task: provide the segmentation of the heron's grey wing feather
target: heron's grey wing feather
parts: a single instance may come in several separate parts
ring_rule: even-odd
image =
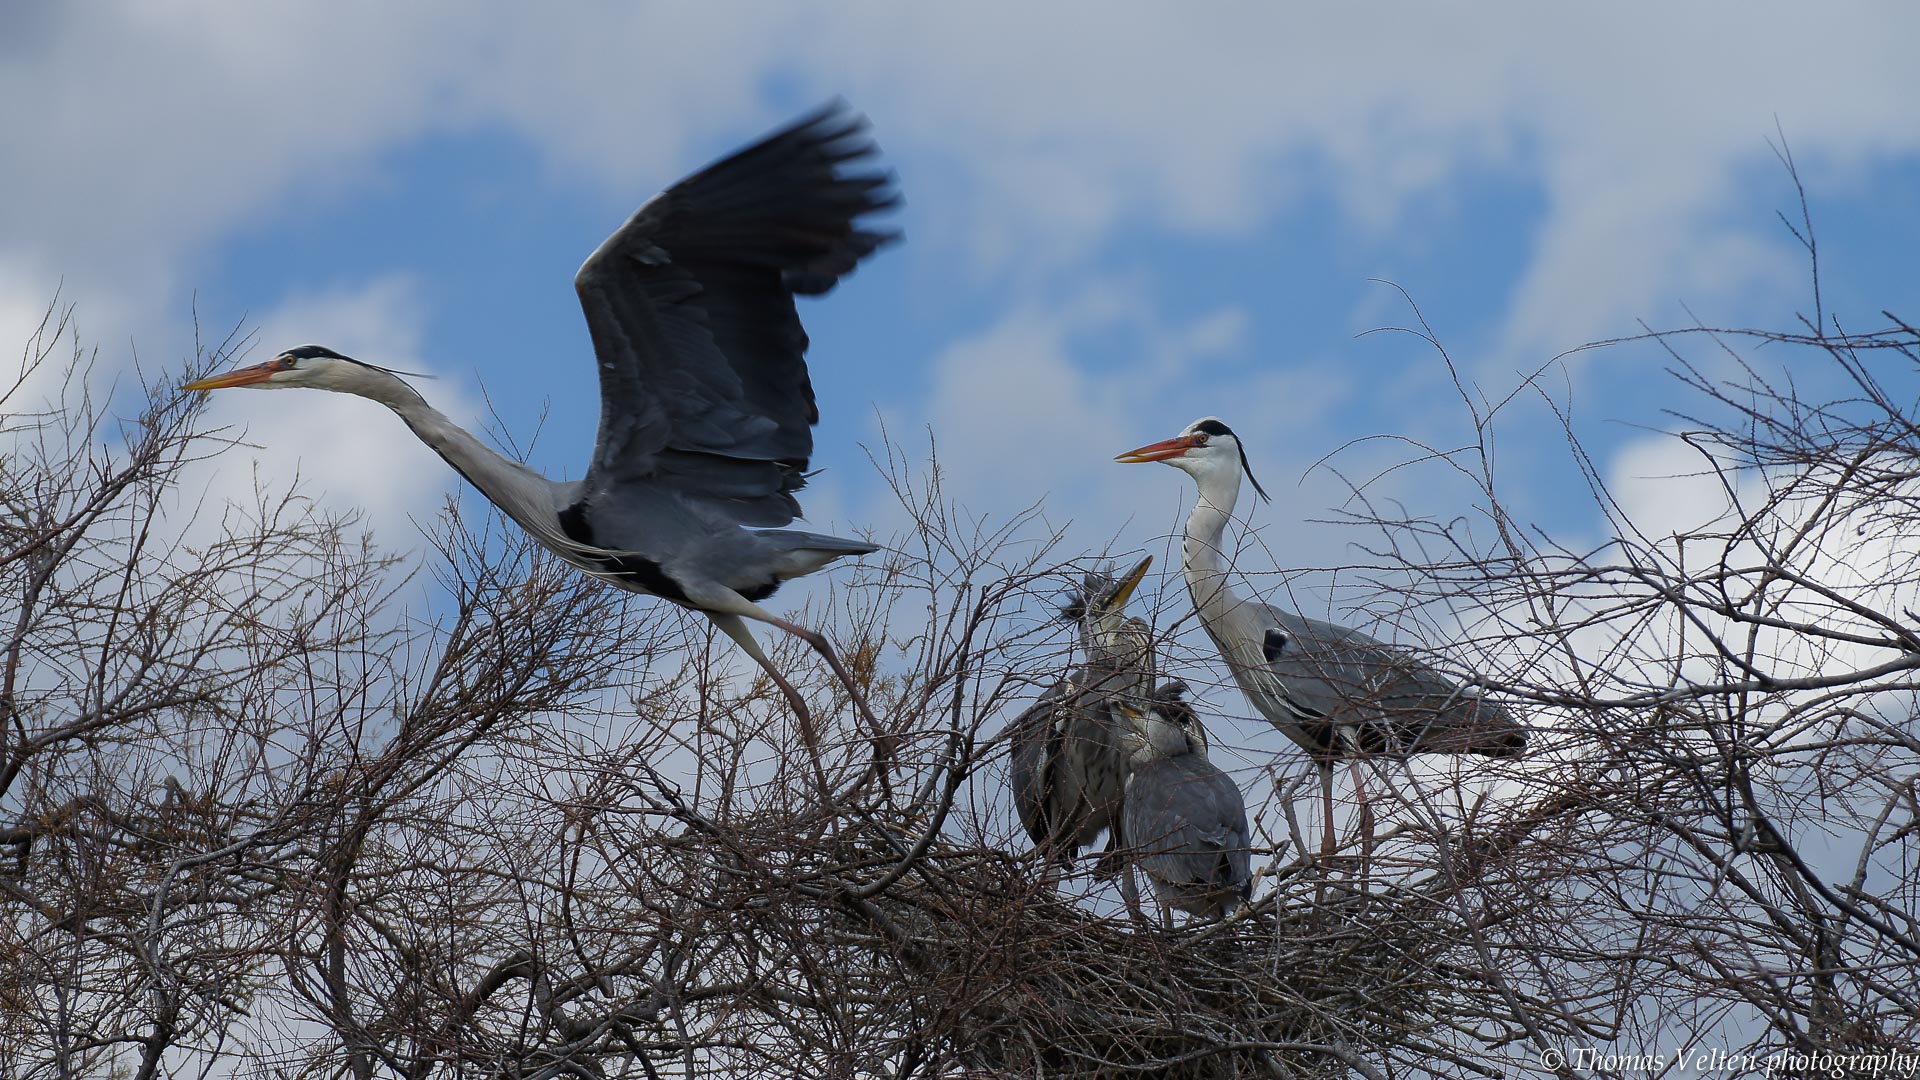
[[[1509,742],[1524,742],[1524,728],[1499,704],[1472,694],[1407,650],[1382,643],[1358,630],[1268,607],[1270,627],[1263,645],[1269,668],[1289,702],[1307,718],[1319,718],[1329,726],[1316,734],[1330,738],[1332,725],[1358,726],[1363,748],[1375,752],[1499,753],[1514,749]]]
[[[1121,730],[1110,708],[1115,695],[1098,689],[1082,689],[1065,704],[1068,720],[1063,750],[1072,766],[1067,771],[1076,787],[1082,817],[1073,842],[1082,845],[1091,844],[1101,830],[1113,827],[1123,801],[1129,751],[1124,745]]]
[[[1073,692],[1071,680],[1061,679],[1009,724],[1011,748],[1010,780],[1016,811],[1022,824],[1037,845],[1051,838],[1058,825],[1050,818],[1048,797],[1054,761],[1062,750],[1063,726],[1058,721],[1058,712]]]
[[[717,505],[742,524],[778,527],[800,513],[792,492],[802,488],[818,414],[804,356],[808,341],[793,305],[794,294],[823,294],[892,235],[856,227],[859,217],[894,205],[889,176],[842,172],[842,166],[875,154],[863,120],[838,102],[679,182],[646,204],[591,255],[574,279],[600,365],[602,411],[596,453],[582,490],[589,500],[624,483],[662,483]]]

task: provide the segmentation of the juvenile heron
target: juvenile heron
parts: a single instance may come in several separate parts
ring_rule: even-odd
[[[1210,919],[1222,918],[1251,895],[1251,837],[1243,795],[1234,781],[1208,759],[1205,738],[1194,710],[1176,695],[1142,709],[1128,702],[1114,702],[1113,709],[1127,725],[1131,751],[1121,830],[1130,861],[1145,874],[1166,915],[1173,907]]]
[[[1009,725],[1011,744],[1011,785],[1017,814],[1037,847],[1045,851],[1051,861],[1064,868],[1105,829],[1112,829],[1122,794],[1128,750],[1123,743],[1125,731],[1115,724],[1110,704],[1123,700],[1145,701],[1152,691],[1155,665],[1151,629],[1144,620],[1124,615],[1124,606],[1152,563],[1149,555],[1118,581],[1104,571],[1088,572],[1062,616],[1079,624],[1084,660]]]
[[[1341,757],[1353,761],[1356,798],[1367,813],[1358,770],[1361,756],[1405,757],[1417,753],[1476,754],[1502,758],[1524,752],[1527,731],[1502,705],[1469,692],[1410,653],[1346,627],[1306,617],[1236,594],[1228,582],[1232,569],[1222,558],[1224,531],[1236,505],[1243,473],[1263,500],[1268,497],[1252,474],[1237,436],[1219,418],[1207,417],[1190,424],[1179,436],[1118,455],[1123,463],[1163,462],[1191,475],[1199,495],[1186,523],[1182,549],[1185,578],[1200,619],[1244,695],[1268,721],[1309,753],[1319,770],[1325,809],[1322,854],[1333,853],[1332,766]]]
[[[597,357],[602,405],[594,454],[582,480],[558,483],[498,454],[433,408],[395,373],[314,344],[293,348],[262,364],[187,383],[185,389],[310,387],[367,397],[392,409],[416,435],[543,546],[580,570],[622,589],[661,598],[703,613],[762,668],[790,701],[818,765],[815,731],[801,696],[758,646],[744,619],[761,622],[801,637],[829,663],[878,737],[882,733],[845,668],[824,637],[760,607],[785,581],[878,548],[864,541],[780,528],[801,515],[794,493],[805,485],[818,412],[804,356],[809,342],[795,310],[794,295],[822,295],[896,233],[861,227],[860,218],[897,204],[889,175],[846,169],[877,154],[862,118],[837,102],[682,180],[644,205],[585,261],[574,280]]]

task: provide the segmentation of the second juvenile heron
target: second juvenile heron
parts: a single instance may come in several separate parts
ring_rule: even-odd
[[[1222,918],[1251,896],[1251,837],[1243,794],[1233,780],[1208,759],[1204,732],[1193,709],[1175,694],[1143,709],[1128,703],[1115,703],[1115,711],[1127,721],[1130,756],[1121,827],[1128,860],[1145,874],[1165,913],[1174,907],[1210,919]]]

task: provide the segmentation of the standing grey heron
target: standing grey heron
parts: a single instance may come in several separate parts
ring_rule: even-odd
[[[1356,799],[1367,814],[1358,761],[1365,756],[1405,757],[1417,753],[1474,754],[1505,758],[1524,752],[1527,731],[1502,705],[1469,692],[1410,653],[1354,630],[1239,596],[1229,585],[1231,568],[1223,558],[1223,533],[1236,505],[1243,473],[1263,500],[1268,497],[1253,476],[1237,436],[1219,418],[1207,417],[1190,424],[1180,435],[1116,456],[1123,463],[1163,462],[1191,475],[1199,495],[1186,523],[1182,549],[1185,578],[1200,619],[1244,695],[1268,721],[1309,753],[1319,770],[1325,810],[1322,855],[1333,853],[1332,767],[1342,756],[1353,762]]]
[[[574,280],[597,358],[602,393],[598,437],[584,479],[559,483],[499,454],[434,409],[395,373],[314,344],[293,348],[260,365],[186,383],[185,389],[310,387],[367,397],[388,407],[426,444],[545,548],[584,572],[631,592],[656,596],[706,615],[765,671],[791,703],[818,764],[813,722],[800,695],[760,649],[745,620],[762,622],[802,638],[827,661],[884,747],[885,736],[826,637],[774,615],[760,605],[786,581],[878,547],[864,541],[780,528],[801,515],[794,493],[805,485],[818,411],[804,356],[809,341],[795,310],[794,295],[822,295],[897,233],[861,227],[860,218],[897,205],[889,174],[844,170],[877,154],[864,119],[837,101],[682,180],[646,203],[587,258]]]
[[[1061,616],[1078,624],[1085,661],[1065,675],[1008,726],[1011,742],[1011,784],[1017,815],[1038,848],[1047,853],[1050,862],[1064,868],[1105,829],[1112,831],[1122,795],[1128,750],[1123,726],[1116,726],[1110,706],[1120,700],[1144,701],[1152,694],[1155,666],[1151,628],[1144,620],[1124,615],[1124,607],[1153,561],[1149,555],[1118,581],[1107,571],[1088,572]]]
[[[1212,920],[1223,917],[1251,895],[1251,837],[1243,795],[1234,781],[1208,759],[1205,737],[1194,710],[1176,694],[1142,708],[1126,702],[1115,702],[1113,708],[1127,722],[1130,757],[1121,828],[1128,859],[1146,875],[1165,915],[1175,907]]]

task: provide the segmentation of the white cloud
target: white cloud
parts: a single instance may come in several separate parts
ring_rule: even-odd
[[[1113,464],[1114,454],[1170,436],[1199,416],[1216,414],[1243,425],[1257,472],[1290,488],[1311,462],[1312,437],[1306,435],[1354,386],[1350,376],[1303,361],[1285,364],[1248,363],[1247,314],[1236,307],[1220,307],[1182,323],[1167,319],[1144,284],[1134,280],[1100,279],[1085,283],[1067,299],[1023,305],[972,337],[956,341],[933,360],[928,423],[935,434],[946,491],[963,505],[1005,513],[1044,500],[1051,522],[1076,522],[1078,542],[1099,546],[1132,520],[1135,532],[1176,524],[1173,501],[1157,497],[1179,488],[1176,475]],[[913,451],[921,424],[906,407],[887,410],[892,435]],[[1318,478],[1315,494],[1326,495],[1324,478]],[[1217,377],[1195,377],[1212,368]],[[1223,397],[1222,380],[1234,388]]]

